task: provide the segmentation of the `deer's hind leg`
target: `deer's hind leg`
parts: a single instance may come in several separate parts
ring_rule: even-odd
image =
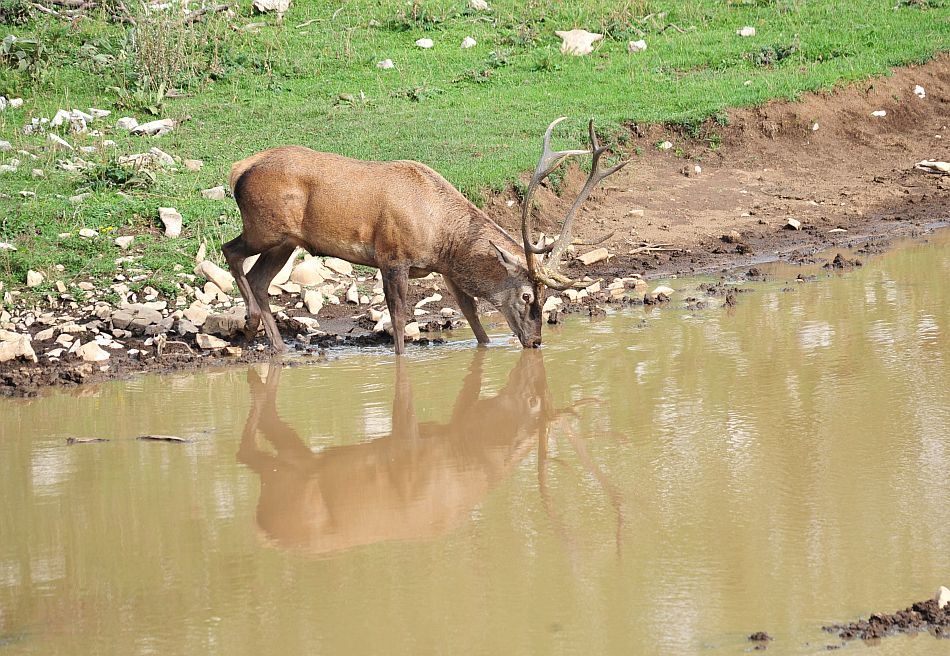
[[[228,264],[231,273],[246,304],[247,310],[247,317],[245,331],[245,338],[249,343],[256,334],[261,322],[261,309],[251,289],[243,267],[245,260],[253,255],[257,255],[260,251],[251,248],[242,235],[222,245],[222,251]]]
[[[284,241],[264,251],[247,275],[247,279],[250,290],[256,301],[260,317],[263,322],[265,332],[276,352],[284,352],[286,348],[270,309],[268,298],[268,287],[275,276],[286,263],[288,259],[295,249],[295,245],[289,241]]]
[[[405,265],[392,267],[380,265],[383,281],[384,293],[391,320],[396,355],[404,354],[404,338],[408,312],[408,291],[409,267]]]

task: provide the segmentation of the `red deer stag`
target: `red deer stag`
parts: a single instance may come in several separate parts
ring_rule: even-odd
[[[591,119],[589,126],[591,150],[551,151],[549,138],[562,117],[551,123],[544,134],[542,155],[525,194],[522,213],[522,245],[436,172],[421,163],[405,160],[385,162],[361,161],[297,146],[280,147],[260,152],[233,165],[229,181],[243,219],[243,233],[221,248],[247,306],[246,338],[253,339],[262,320],[265,332],[276,351],[286,349],[268,304],[267,291],[270,282],[298,245],[314,255],[332,256],[380,269],[397,355],[404,352],[404,328],[411,309],[408,303],[408,279],[440,272],[481,345],[490,341],[478,318],[476,298],[484,298],[501,311],[524,348],[541,346],[542,303],[546,286],[556,290],[587,286],[560,273],[559,254],[571,241],[573,215],[599,181],[620,169],[627,161],[601,171],[599,163],[606,150],[599,145]],[[532,241],[531,196],[539,183],[570,155],[592,154],[592,173],[565,217],[559,242]],[[261,254],[246,276],[242,266],[246,257]],[[554,250],[550,269],[541,259]]]

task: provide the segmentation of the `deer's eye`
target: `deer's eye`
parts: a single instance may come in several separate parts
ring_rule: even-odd
[[[526,303],[530,304],[531,300],[531,294],[527,293],[524,293],[522,297],[525,302]]]

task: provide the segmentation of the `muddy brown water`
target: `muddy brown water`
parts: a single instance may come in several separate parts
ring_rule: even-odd
[[[133,379],[25,400],[0,400],[0,654],[630,654],[746,653],[751,632],[767,631],[769,654],[819,653],[840,641],[820,630],[821,625],[903,608],[950,581],[950,284],[950,231],[925,244],[904,246],[853,271],[802,284],[792,281],[801,270],[774,265],[772,282],[751,283],[736,307],[690,311],[676,307],[627,309],[596,321],[578,317],[547,331],[543,350],[523,353],[500,335],[491,349],[475,350],[464,334],[445,347],[413,350],[399,363],[385,350],[344,354],[292,368],[271,366]],[[923,636],[890,638],[873,647],[876,654],[950,653],[950,643]],[[186,444],[134,440],[141,434],[170,434],[192,440]],[[67,436],[111,441],[65,446]],[[673,280],[675,289],[694,289],[698,281]]]

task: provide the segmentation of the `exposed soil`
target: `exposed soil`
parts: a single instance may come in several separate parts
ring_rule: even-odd
[[[950,220],[950,176],[929,174],[913,168],[920,159],[950,161],[950,54],[923,65],[896,69],[891,77],[868,80],[830,92],[807,94],[798,102],[774,102],[755,108],[730,111],[727,126],[710,121],[691,137],[669,126],[631,126],[630,148],[641,153],[591,197],[575,221],[575,237],[590,240],[612,230],[615,234],[605,244],[613,257],[587,268],[575,260],[565,268],[571,276],[618,277],[705,273],[746,267],[748,280],[762,279],[755,265],[775,258],[803,264],[819,263],[816,254],[838,246],[867,256],[883,251],[892,238],[921,235]],[[171,342],[160,356],[139,337],[122,341],[128,349],[141,349],[134,357],[117,350],[104,369],[70,356],[51,364],[41,356],[38,364],[11,361],[0,365],[0,394],[26,395],[48,385],[69,385],[125,376],[138,372],[188,369],[270,358],[261,345],[245,347],[238,356],[199,352],[192,337],[175,346]],[[318,317],[322,330],[330,334],[296,342],[298,349],[314,355],[333,345],[387,344],[389,337],[372,334],[363,308],[344,304],[324,306]],[[560,197],[544,187],[538,193],[537,227],[550,235],[586,179],[577,166],[567,173]],[[489,199],[485,210],[513,233],[519,233],[519,200],[514,189]],[[605,294],[563,311],[603,312],[600,302],[631,303],[666,302],[665,294],[641,296],[612,300]],[[722,296],[728,305],[736,302],[738,289],[714,286],[684,300],[689,307],[703,308],[704,296]],[[421,280],[412,284],[413,302],[440,288],[445,306],[457,307],[438,280]],[[827,263],[832,268],[848,268],[861,263],[841,257]],[[291,319],[281,329],[291,341],[300,331]],[[672,250],[630,253],[643,245],[661,245]],[[423,329],[451,327],[452,321],[432,320]],[[654,144],[670,140],[675,147],[661,152]],[[802,223],[800,230],[784,228],[791,217]],[[913,94],[916,84],[927,90],[925,100]],[[505,324],[497,313],[486,322]],[[870,116],[875,110],[886,110],[886,117]],[[306,314],[304,310],[288,310],[290,316]],[[292,309],[295,299],[281,299]]]
[[[882,613],[875,613],[868,618],[849,623],[826,626],[822,629],[837,636],[844,640],[874,640],[893,635],[904,634],[914,634],[927,632],[937,638],[950,639],[950,606],[945,606],[942,610],[935,599],[915,603],[910,607],[892,614]]]

